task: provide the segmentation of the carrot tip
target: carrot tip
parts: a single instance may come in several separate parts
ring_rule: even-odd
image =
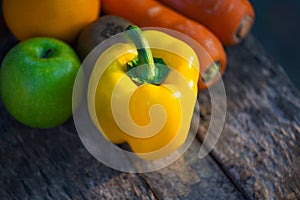
[[[242,40],[248,33],[250,30],[253,24],[254,19],[251,17],[247,15],[248,16],[246,16],[242,19],[240,24],[239,27],[238,27],[235,35],[238,41]]]

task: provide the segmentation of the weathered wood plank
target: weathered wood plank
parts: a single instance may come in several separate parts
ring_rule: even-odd
[[[200,148],[199,144],[196,140],[189,150],[185,153],[183,157],[167,168],[151,173],[146,173],[145,175],[129,174],[118,172],[103,165],[91,156],[82,145],[78,137],[72,119],[64,125],[54,129],[44,130],[37,130],[26,127],[13,120],[0,103],[0,114],[1,118],[0,123],[0,143],[1,147],[0,154],[0,175],[1,179],[0,186],[0,193],[1,199],[108,199],[156,199],[154,198],[164,199],[168,198],[175,199],[243,199],[241,195],[232,183],[223,173],[213,160],[209,157],[201,160],[196,157]]]
[[[237,46],[227,49],[229,62],[224,78],[227,94],[228,109],[226,124],[222,135],[211,155],[201,160],[196,158],[200,143],[195,142],[186,154],[172,165],[159,171],[141,175],[120,173],[103,165],[89,155],[78,138],[72,120],[59,128],[48,130],[40,130],[32,129],[22,126],[11,118],[0,103],[0,193],[1,199],[93,199],[101,198],[108,199],[114,198],[131,199],[240,199],[244,196],[250,199],[300,199],[300,147],[299,143],[300,131],[300,100],[299,92],[294,87],[282,71],[266,54],[253,37],[249,36],[244,42]],[[201,105],[201,122],[199,130],[199,138],[203,138],[210,119],[210,109],[209,96],[207,92],[201,92],[199,98]],[[4,54],[16,41],[0,23],[0,61]],[[218,165],[222,168],[231,181],[222,172]],[[234,186],[238,186],[243,196],[237,190]]]
[[[132,174],[125,173],[121,173],[120,175],[110,179],[106,182],[101,184],[101,185],[94,187],[93,189],[83,193],[85,197],[85,198],[93,200],[98,199],[117,199],[115,200],[123,199],[127,199],[129,200],[134,199],[141,200],[152,199],[156,199],[156,198],[153,193],[147,191],[146,187],[142,178],[138,179],[136,175]],[[79,198],[77,196],[78,199],[82,199],[80,195]],[[140,183],[142,182],[143,184]]]
[[[121,173],[105,166],[92,157],[83,146],[77,134],[72,119],[64,125],[54,129],[43,130],[31,129],[20,124],[11,118],[0,103],[0,114],[1,118],[0,123],[0,175],[1,179],[0,184],[0,193],[1,199],[93,199],[102,198],[113,199],[109,197],[128,199],[155,199],[151,191],[143,180],[136,174],[129,174]]]
[[[180,199],[199,200],[197,199],[206,200],[204,199],[211,200],[211,199],[218,200],[230,199],[232,200],[236,199],[240,200],[245,199],[228,177],[225,177],[223,173],[213,159],[209,156],[202,159],[197,158],[200,148],[200,144],[196,139],[191,146],[183,156],[171,165],[158,171],[144,174],[143,176],[146,181],[158,198],[159,199]]]
[[[224,76],[224,82],[226,87],[227,99],[227,112],[226,123],[222,135],[212,153],[213,156],[227,174],[235,183],[248,199],[300,199],[300,173],[299,169],[300,157],[300,93],[291,83],[281,68],[270,59],[267,54],[255,39],[250,36],[239,45],[227,49],[228,55],[228,68]],[[198,132],[199,138],[203,138],[206,132],[208,124],[210,120],[210,101],[208,93],[203,92],[199,99],[203,109],[201,110],[203,119]]]

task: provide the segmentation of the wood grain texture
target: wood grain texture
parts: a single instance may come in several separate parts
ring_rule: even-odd
[[[255,39],[254,37],[250,36],[237,46],[226,49],[228,53],[228,68],[223,78],[226,87],[227,99],[227,110],[226,123],[220,139],[214,149],[212,155],[227,174],[239,188],[248,199],[300,199],[300,173],[299,169],[300,157],[300,96],[299,92],[291,83],[283,71],[267,54]],[[204,138],[210,119],[210,99],[207,92],[200,95],[199,100],[202,108],[201,115],[203,118],[198,134],[200,139]]]
[[[0,193],[1,199],[158,199],[244,199],[233,183],[224,174],[211,157],[200,160],[197,156],[200,145],[196,139],[190,149],[185,153],[183,157],[165,169],[150,173],[142,174],[132,174],[122,173],[104,166],[89,154],[82,144],[77,134],[72,120],[57,128],[45,130],[31,129],[20,124],[10,117],[0,102],[0,114],[1,118],[0,123],[0,175],[1,179],[0,184]]]
[[[282,70],[267,54],[253,37],[249,36],[237,46],[226,49],[228,54],[228,68],[224,75],[224,80],[227,96],[227,108],[226,123],[220,139],[210,155],[202,159],[198,159],[197,155],[200,145],[196,140],[189,150],[177,161],[170,166],[156,172],[141,174],[130,174],[122,173],[104,166],[90,155],[84,147],[78,137],[72,120],[57,128],[45,130],[32,129],[24,126],[12,119],[0,101],[0,199],[245,199],[300,199],[300,143],[300,93],[291,83]],[[210,99],[207,91],[199,94],[201,124],[197,133],[201,141],[204,137],[210,120]],[[0,26],[0,59],[16,41],[8,32],[5,27]]]
[[[243,200],[244,198],[235,186],[223,173],[215,162],[210,156],[200,159],[198,157],[200,146],[200,144],[196,139],[186,153],[178,160],[171,165],[161,170],[149,173],[143,174],[145,180],[159,199],[178,199],[199,200],[197,199],[206,200],[222,200],[227,199],[236,200]]]
[[[141,177],[136,174],[128,174],[122,173],[105,166],[99,162],[89,154],[82,144],[77,134],[72,120],[62,126],[54,129],[42,130],[32,129],[24,126],[18,123],[10,117],[1,104],[0,107],[0,175],[1,179],[0,184],[0,193],[1,199],[121,199],[155,199],[153,194]]]

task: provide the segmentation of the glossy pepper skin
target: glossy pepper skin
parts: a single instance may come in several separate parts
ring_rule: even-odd
[[[153,57],[162,58],[165,64],[171,69],[161,84],[153,84],[149,83],[137,84],[127,73],[126,63],[135,59],[138,55],[135,45],[130,44],[120,43],[115,44],[109,48],[99,57],[94,69],[98,70],[91,79],[98,83],[94,85],[95,95],[88,95],[92,106],[89,106],[90,113],[96,113],[92,117],[97,127],[106,138],[113,143],[119,144],[127,141],[133,152],[143,159],[157,159],[167,155],[180,147],[185,141],[187,137],[197,96],[197,85],[199,73],[199,64],[196,53],[185,43],[165,33],[154,30],[143,31],[143,35],[147,40],[150,46]],[[96,81],[99,74],[101,75],[100,80]],[[102,66],[108,66],[104,71]]]

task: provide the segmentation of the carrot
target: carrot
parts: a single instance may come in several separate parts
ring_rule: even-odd
[[[218,36],[221,41],[224,45],[233,45],[238,43],[247,35],[251,28],[253,24],[255,16],[254,10],[251,4],[248,0],[159,0],[160,2],[190,18],[195,20],[207,27]]]
[[[204,26],[182,15],[163,5],[157,1],[153,0],[102,0],[103,12],[109,14],[118,15],[141,27],[160,27],[175,30],[183,33],[194,39],[196,41],[203,47],[203,50],[196,52],[198,56],[200,64],[200,74],[210,74],[208,69],[214,66],[218,66],[221,74],[224,72],[226,65],[226,55],[222,45],[218,38]],[[216,82],[221,76],[216,76],[205,80],[205,78],[199,78],[198,87],[201,90],[210,86]]]

